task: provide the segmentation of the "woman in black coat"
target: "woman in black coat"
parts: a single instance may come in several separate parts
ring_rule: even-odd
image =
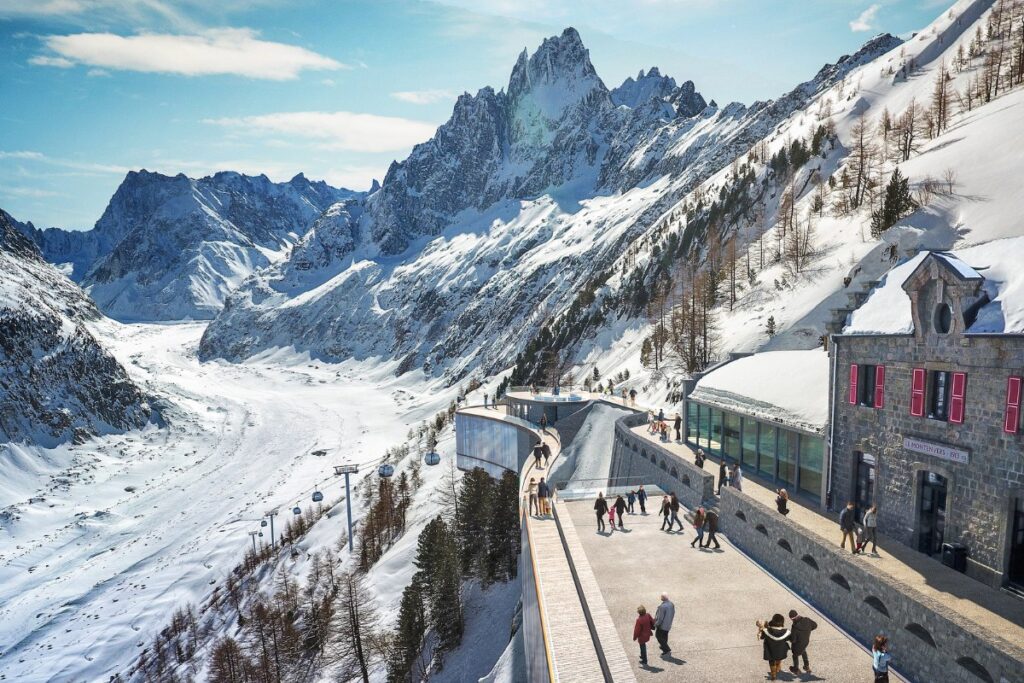
[[[775,614],[769,622],[757,621],[758,636],[763,642],[763,659],[769,662],[769,680],[776,680],[783,661],[788,657],[790,632],[785,626],[785,618],[780,614]]]

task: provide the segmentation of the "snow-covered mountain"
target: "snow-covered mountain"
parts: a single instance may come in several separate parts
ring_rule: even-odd
[[[46,260],[60,265],[89,292],[103,313],[120,320],[167,320],[212,318],[220,308],[227,293],[256,269],[267,266],[280,257],[332,203],[360,195],[309,180],[301,174],[284,183],[273,183],[265,176],[247,176],[228,171],[195,180],[181,174],[172,177],[143,170],[129,172],[92,230],[84,232],[55,229],[39,230],[29,225],[26,232],[38,244]]]
[[[775,125],[859,65],[899,44],[892,36],[877,37],[852,57],[843,58],[777,101],[746,106],[709,106],[689,81],[678,87],[655,69],[610,91],[596,74],[578,33],[572,28],[544,41],[533,55],[520,54],[505,90],[484,89],[458,98],[451,117],[430,141],[417,146],[405,161],[393,164],[378,192],[335,206],[297,246],[289,259],[257,273],[233,293],[202,339],[201,356],[239,360],[271,348],[290,347],[324,359],[383,357],[402,358],[401,370],[417,368],[454,378],[481,364],[487,372],[506,367],[531,333],[564,308],[572,293],[605,269],[678,198],[744,152]]]
[[[93,304],[76,285],[42,259],[34,244],[15,227],[16,221],[0,209],[0,442],[24,442],[50,445],[69,440],[79,441],[90,435],[141,428],[149,421],[152,411],[140,389],[129,379],[121,365],[104,349],[83,323],[101,317]]]

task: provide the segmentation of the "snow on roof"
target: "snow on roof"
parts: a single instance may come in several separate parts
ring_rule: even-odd
[[[690,398],[762,419],[822,433],[828,416],[829,357],[822,348],[812,350],[778,351],[759,353],[727,363],[710,372],[699,380]]]
[[[843,334],[910,334],[914,332],[910,300],[902,288],[903,284],[929,253],[933,253],[966,279],[983,279],[983,287],[991,300],[978,311],[977,318],[966,332],[976,334],[985,333],[1024,334],[1024,271],[1020,266],[1024,261],[1024,237],[1012,237],[958,250],[954,253],[923,252],[890,270],[873,291],[864,304],[851,313]]]

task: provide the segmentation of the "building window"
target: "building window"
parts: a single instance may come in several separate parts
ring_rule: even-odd
[[[885,367],[880,365],[865,365],[851,364],[850,371],[849,402],[857,405],[878,408],[882,408],[884,404]]]
[[[931,371],[929,381],[928,408],[927,418],[931,419],[945,421],[948,419],[948,413],[950,386],[951,384],[948,371]]]
[[[936,308],[934,316],[934,327],[936,332],[940,334],[947,334],[950,330],[952,326],[952,310],[948,303],[940,303]]]
[[[1004,423],[1004,432],[1011,434],[1015,434],[1019,431],[1022,393],[1022,378],[1018,376],[1008,377]]]
[[[698,419],[699,405],[692,401],[687,401],[687,427],[686,438],[687,442],[696,443],[697,439],[699,418]]]
[[[752,471],[756,470],[757,460],[758,432],[758,422],[749,418],[744,418],[743,423],[742,446],[742,463]]]
[[[724,432],[723,455],[735,460],[739,460],[741,456],[740,449],[740,442],[741,420],[739,415],[731,413],[724,413]]]
[[[798,434],[782,429],[778,429],[778,448],[777,452],[778,466],[778,473],[777,477],[779,481],[791,486],[796,483],[796,466],[797,458],[798,438]]]
[[[816,437],[800,436],[799,484],[799,489],[820,498],[822,480],[824,444],[823,439]]]
[[[966,373],[938,370],[928,373],[927,412],[927,418],[959,424],[964,420],[966,393]],[[912,413],[917,414],[914,409],[918,384],[918,373],[920,369],[915,369],[914,373],[912,401]]]
[[[761,424],[759,431],[759,456],[758,471],[770,479],[774,479],[775,475],[776,432],[775,428],[765,424]]]
[[[710,411],[710,429],[708,447],[710,451],[717,454],[721,452],[723,412],[712,408]]]

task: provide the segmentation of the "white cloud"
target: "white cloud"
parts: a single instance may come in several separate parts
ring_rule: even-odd
[[[57,56],[34,56],[31,63],[65,67],[70,64],[55,64],[53,59],[107,69],[176,74],[191,76],[233,74],[257,79],[280,80],[295,79],[302,70],[335,70],[349,67],[335,60],[297,46],[261,40],[253,29],[212,29],[189,35],[144,33],[132,36],[124,36],[108,33],[88,33],[46,36],[43,40],[47,48]]]
[[[48,66],[60,68],[72,68],[76,63],[63,57],[58,57],[39,55],[33,57],[28,60],[30,64],[41,66]]]
[[[873,30],[877,28],[876,20],[877,14],[881,7],[881,4],[873,4],[866,9],[854,20],[848,24],[852,32],[864,32]]]
[[[107,70],[94,68],[93,69],[89,69],[86,75],[89,77],[108,77],[111,75]]]
[[[411,91],[399,91],[391,93],[391,97],[406,102],[414,104],[428,104],[440,101],[448,100],[452,100],[457,96],[453,91],[441,89],[427,89],[429,90]]]
[[[108,173],[122,175],[128,172],[130,168],[122,166],[90,162],[82,162],[70,159],[49,156],[39,152],[26,150],[18,151],[6,151],[0,150],[0,160],[10,159],[15,160],[24,160],[37,162],[55,166],[93,173]]]
[[[62,196],[60,193],[52,191],[35,188],[23,187],[2,187],[0,191],[3,195],[18,197],[42,198]]]
[[[436,124],[402,118],[342,111],[332,112],[307,111],[303,112],[286,112],[252,116],[204,119],[204,123],[220,126],[239,133],[262,135],[270,133],[310,139],[319,143],[325,149],[365,152],[382,152],[404,150],[433,136],[436,129]]]

